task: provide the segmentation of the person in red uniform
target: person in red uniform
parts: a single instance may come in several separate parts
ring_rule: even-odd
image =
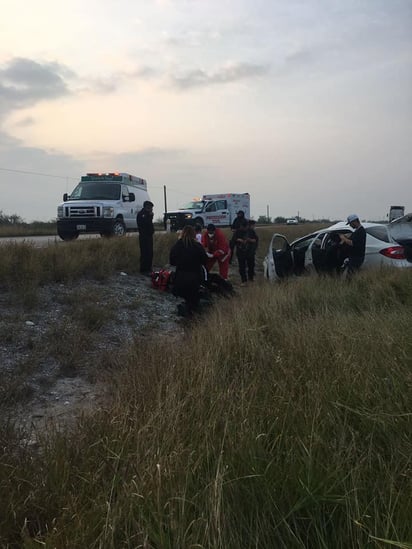
[[[229,242],[221,229],[216,228],[214,224],[209,224],[206,231],[202,234],[202,245],[204,246],[208,258],[206,266],[207,271],[209,272],[217,260],[220,275],[224,280],[228,279],[230,252]]]

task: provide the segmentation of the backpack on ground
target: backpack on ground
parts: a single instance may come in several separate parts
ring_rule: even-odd
[[[151,277],[152,287],[159,290],[164,291],[168,290],[171,283],[171,279],[172,271],[165,269],[162,269],[151,272]]]

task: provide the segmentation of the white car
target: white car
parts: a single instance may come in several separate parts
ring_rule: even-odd
[[[294,218],[290,218],[286,220],[286,224],[289,225],[297,225],[299,224],[298,219]]]
[[[281,279],[291,275],[300,275],[311,272],[324,273],[339,273],[346,255],[345,246],[340,244],[339,234],[350,234],[354,230],[344,222],[339,222],[331,226],[298,239],[289,244],[285,236],[275,233],[271,240],[268,252],[263,262],[265,278],[272,280]],[[387,224],[369,223],[362,223],[367,233],[365,255],[364,268],[385,266],[404,267],[412,267],[412,214],[408,214]]]

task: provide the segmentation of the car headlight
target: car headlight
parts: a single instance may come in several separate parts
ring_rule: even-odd
[[[63,206],[58,206],[57,211],[57,218],[63,218]]]
[[[186,213],[185,215],[185,219],[191,219],[193,217],[191,213]]]
[[[103,208],[103,217],[108,218],[112,218],[114,215],[114,208],[110,206],[107,206]]]

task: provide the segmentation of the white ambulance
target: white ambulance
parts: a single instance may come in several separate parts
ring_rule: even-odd
[[[122,236],[128,231],[137,231],[137,213],[142,209],[144,201],[150,200],[147,190],[147,183],[144,179],[125,173],[115,172],[111,173],[88,173],[82,177],[79,183],[71,193],[63,195],[63,203],[57,207],[57,233],[64,240],[76,239],[80,233],[99,233],[103,236]]]
[[[199,224],[202,228],[211,223],[218,227],[230,226],[236,217],[237,212],[240,210],[244,211],[246,219],[250,218],[250,197],[249,193],[244,193],[240,194],[234,193],[226,193],[224,194],[215,194],[203,195],[201,199],[195,199],[178,210],[164,213],[164,219],[165,229],[170,222],[170,229],[173,231],[181,229],[186,225],[192,225]]]

